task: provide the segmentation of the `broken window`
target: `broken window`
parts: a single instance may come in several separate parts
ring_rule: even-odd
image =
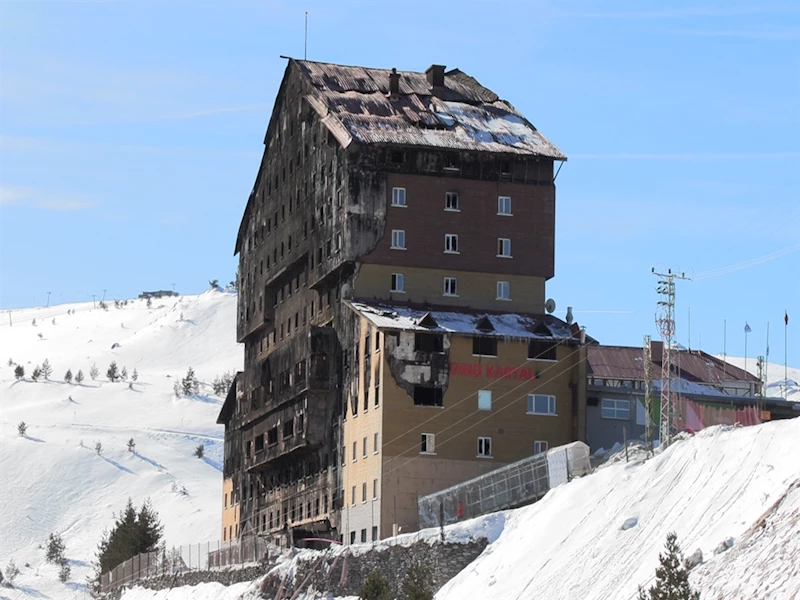
[[[497,339],[493,337],[473,337],[473,355],[480,356],[488,356],[497,357]]]
[[[528,359],[547,360],[557,361],[557,345],[550,341],[534,340],[530,340],[528,346]]]
[[[272,427],[267,434],[267,445],[272,446],[278,443],[278,434],[277,427]]]
[[[295,420],[291,419],[284,422],[283,429],[283,435],[284,439],[294,436],[294,421]]]
[[[432,406],[443,407],[443,392],[442,388],[421,386],[414,386],[414,404],[420,406]]]
[[[264,450],[264,436],[263,434],[255,437],[255,451],[256,453],[261,452]]]
[[[421,433],[421,442],[420,453],[427,454],[435,454],[435,435],[431,433]]]
[[[490,437],[478,437],[478,445],[477,454],[479,457],[483,457],[490,458],[492,455],[492,445]]]
[[[415,351],[422,352],[443,352],[443,335],[424,333],[415,333]]]
[[[405,161],[405,153],[401,151],[392,151],[391,156],[391,162],[395,164],[403,164]]]
[[[404,275],[399,273],[392,273],[391,278],[391,292],[404,292]]]

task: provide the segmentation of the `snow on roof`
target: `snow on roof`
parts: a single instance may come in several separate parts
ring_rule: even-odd
[[[493,313],[484,311],[427,309],[415,308],[404,305],[358,301],[350,301],[349,305],[376,326],[383,329],[437,332],[476,336],[488,336],[533,339],[573,339],[570,327],[566,323],[551,315],[536,315],[520,313]],[[439,327],[427,327],[420,324],[424,315],[430,315]],[[478,328],[478,324],[487,318],[494,328],[493,332]]]

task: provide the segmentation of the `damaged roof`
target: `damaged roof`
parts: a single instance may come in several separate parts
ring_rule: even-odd
[[[353,140],[366,144],[390,144],[458,150],[482,151],[547,157],[556,160],[566,160],[566,156],[511,105],[458,69],[444,73],[443,86],[432,87],[425,72],[399,71],[399,92],[390,97],[390,70],[298,60],[293,61],[310,81],[314,90],[306,99],[339,142],[346,148]]]
[[[571,326],[550,314],[537,315],[518,313],[497,313],[482,311],[439,308],[431,309],[411,307],[407,305],[381,302],[359,301],[348,301],[350,307],[380,329],[459,334],[469,336],[490,336],[526,339],[554,339],[561,340],[578,338],[580,330],[576,325]],[[593,340],[587,336],[587,341]]]

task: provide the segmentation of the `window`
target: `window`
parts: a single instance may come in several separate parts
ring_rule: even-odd
[[[365,458],[367,457],[367,437],[364,437],[363,440],[362,456]]]
[[[289,420],[284,423],[283,428],[283,437],[286,438],[292,437],[294,434],[294,420]]]
[[[557,359],[557,344],[548,341],[530,340],[528,346],[528,359],[556,361]]]
[[[357,460],[357,442],[354,441],[353,444],[353,462],[356,462]]]
[[[278,443],[278,434],[277,427],[272,427],[267,434],[267,442],[268,446],[272,446]]]
[[[405,230],[392,230],[391,247],[393,249],[406,249]]]
[[[486,356],[497,357],[497,339],[493,337],[473,337],[473,356]]]
[[[619,400],[602,398],[601,401],[601,414],[602,418],[609,419],[628,420],[630,417],[630,404],[628,400]]]
[[[547,451],[549,447],[549,443],[546,441],[536,440],[534,443],[534,454],[539,454]]]
[[[376,432],[374,435],[374,453],[378,454],[379,448],[379,433]]]
[[[392,189],[392,206],[406,206],[406,190],[407,189],[403,188],[396,187]]]
[[[372,498],[377,500],[378,496],[378,479],[374,479],[373,482],[373,493]]]
[[[497,215],[512,215],[511,210],[511,198],[506,196],[499,196],[498,199],[498,208]]]
[[[367,483],[365,482],[363,483],[362,484],[362,503],[365,503],[367,500]]]
[[[487,437],[478,437],[478,446],[477,457],[485,457],[492,458],[492,447],[491,438]]]
[[[454,234],[445,234],[445,253],[459,253],[458,239],[458,235]]]
[[[419,386],[414,386],[414,404],[418,406],[430,406],[443,407],[443,388]]]
[[[363,529],[361,529],[361,541],[362,543],[366,543],[367,541],[367,529],[365,528]]]
[[[528,414],[537,414],[556,415],[556,401],[555,396],[550,395],[530,394],[528,396],[528,406],[527,410]]]
[[[443,335],[423,333],[415,333],[415,343],[414,350],[418,352],[443,352]]]
[[[378,541],[378,528],[377,526],[373,526],[372,529],[372,541]]]
[[[507,238],[498,238],[498,243],[497,256],[511,258],[511,240]]]
[[[356,504],[356,486],[352,486],[352,491],[351,504],[354,505]]]
[[[498,281],[496,287],[498,300],[510,300],[510,283],[506,281]]]
[[[478,410],[489,411],[492,407],[492,392],[487,390],[480,390],[478,393]]]
[[[435,454],[435,435],[431,433],[423,433],[421,436],[421,445],[420,454]]]
[[[356,538],[356,533],[357,532],[353,531],[351,532],[350,533],[350,544],[355,544]]]
[[[391,278],[391,290],[389,291],[403,293],[405,292],[404,283],[404,275],[399,273],[392,273]]]
[[[457,279],[453,277],[444,277],[444,289],[443,296],[457,296],[458,294]]]
[[[635,401],[636,417],[636,425],[646,425],[646,409],[642,401]]]
[[[459,204],[459,196],[457,192],[446,192],[445,203],[445,210],[450,211],[460,211]]]

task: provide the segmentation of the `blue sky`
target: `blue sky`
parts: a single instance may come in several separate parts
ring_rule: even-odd
[[[175,286],[182,293],[202,292],[210,279],[233,280],[237,261],[232,254],[238,224],[256,173],[270,112],[286,63],[279,55],[303,56],[303,11],[309,10],[308,59],[422,71],[433,62],[462,69],[512,103],[570,157],[557,179],[556,276],[547,285],[561,317],[569,304],[592,336],[607,344],[640,344],[643,334],[656,334],[653,266],[695,274],[695,281],[678,283],[678,340],[688,346],[688,316],[691,308],[691,345],[714,353],[723,350],[723,321],[728,320],[727,353],[743,355],[745,320],[751,325],[747,355],[764,354],[767,322],[771,329],[771,360],[783,362],[783,314],[789,310],[789,363],[800,365],[800,8],[795,2],[468,2],[318,2],[0,2],[0,194],[1,308],[43,305],[50,290],[52,303],[91,300],[91,294],[130,298],[142,290]]]

